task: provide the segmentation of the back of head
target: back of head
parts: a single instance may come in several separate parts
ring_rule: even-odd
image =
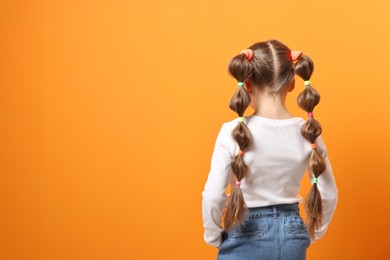
[[[229,64],[228,69],[229,73],[240,82],[248,81],[253,85],[260,88],[268,87],[273,93],[277,93],[289,85],[295,74],[294,69],[294,64],[291,57],[291,50],[284,44],[276,40],[271,40],[264,42],[258,42],[248,48],[253,51],[253,59],[248,60],[245,54],[242,53],[232,58]]]

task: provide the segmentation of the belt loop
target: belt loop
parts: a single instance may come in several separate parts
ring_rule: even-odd
[[[275,206],[273,206],[273,212],[274,218],[277,218],[277,213],[278,215],[277,208],[276,206]]]

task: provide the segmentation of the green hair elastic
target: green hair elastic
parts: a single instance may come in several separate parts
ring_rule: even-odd
[[[310,85],[310,81],[309,80],[305,80],[307,81],[304,81],[304,85],[306,86]]]
[[[244,122],[244,117],[238,117],[238,121],[240,122]]]
[[[241,87],[245,86],[244,85],[244,82],[238,82],[238,86]]]
[[[317,184],[318,182],[318,178],[314,178],[313,181],[313,185],[314,183]]]

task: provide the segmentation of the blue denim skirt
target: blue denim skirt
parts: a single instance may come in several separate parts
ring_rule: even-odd
[[[247,216],[245,220],[240,226],[233,228],[226,234],[222,244],[219,248],[218,260],[306,260],[306,251],[310,244],[310,237],[299,211],[299,206],[297,202],[293,204],[283,204],[254,208],[249,208]]]

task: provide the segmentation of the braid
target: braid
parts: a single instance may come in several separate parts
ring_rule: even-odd
[[[233,227],[241,223],[244,219],[247,209],[240,186],[241,180],[247,176],[248,168],[243,159],[244,152],[252,143],[252,137],[250,131],[243,121],[243,114],[249,105],[251,100],[250,96],[243,86],[241,84],[231,99],[229,105],[230,109],[237,113],[239,117],[239,122],[232,132],[232,136],[237,143],[240,150],[240,152],[232,158],[231,165],[231,169],[237,180],[237,186],[232,189],[231,194],[228,199],[224,217],[224,228],[226,232]],[[251,74],[251,67],[250,62],[244,54],[239,54],[230,61],[229,66],[229,72],[242,84]]]
[[[315,177],[314,181],[306,198],[305,203],[305,208],[307,215],[306,221],[309,233],[313,240],[315,231],[319,229],[322,223],[323,215],[323,211],[321,195],[317,185],[317,178],[325,171],[326,167],[325,161],[319,152],[317,151],[315,143],[317,137],[321,135],[322,129],[320,124],[313,116],[313,110],[320,100],[320,95],[310,84],[310,78],[314,68],[313,62],[307,55],[302,55],[298,60],[295,66],[295,73],[305,81],[305,88],[298,96],[297,102],[300,107],[309,114],[309,119],[302,125],[301,132],[302,136],[312,144],[312,152],[309,161],[309,168],[313,173]]]

